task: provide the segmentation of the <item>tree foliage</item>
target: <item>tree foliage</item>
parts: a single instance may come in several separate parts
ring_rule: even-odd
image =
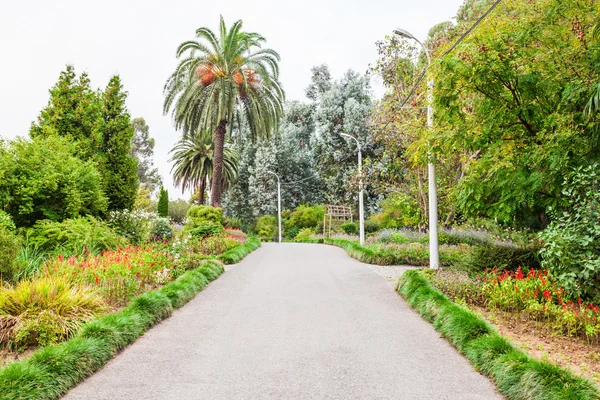
[[[137,169],[137,163],[134,157],[130,154],[131,144],[134,132],[130,116],[124,103],[128,93],[124,92],[119,76],[113,76],[103,94],[102,111],[102,140],[100,148],[101,154],[101,165],[103,176],[103,185],[108,201],[108,211],[115,210],[132,209],[134,204],[138,186]]]
[[[148,126],[143,118],[135,118],[132,122],[134,131],[134,135],[132,139],[130,152],[137,162],[137,174],[140,185],[147,188],[151,193],[155,193],[158,188],[162,185],[162,180],[157,168],[153,165],[153,159],[155,143],[154,139],[150,137]]]

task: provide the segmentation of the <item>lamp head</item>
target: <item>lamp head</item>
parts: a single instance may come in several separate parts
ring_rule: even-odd
[[[397,28],[392,32],[396,35],[407,39],[415,39],[415,38],[412,34],[405,30],[401,28]]]

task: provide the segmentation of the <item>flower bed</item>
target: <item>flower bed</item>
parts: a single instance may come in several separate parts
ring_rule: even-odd
[[[171,252],[168,244],[157,243],[143,246],[127,246],[117,250],[103,251],[100,255],[83,258],[74,256],[66,258],[60,256],[46,266],[46,275],[60,275],[65,276],[75,284],[83,284],[97,288],[100,294],[114,306],[121,306],[134,296],[169,282],[172,278],[172,272],[175,267],[175,257]]]

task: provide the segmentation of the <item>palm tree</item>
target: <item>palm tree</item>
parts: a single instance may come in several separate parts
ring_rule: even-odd
[[[248,123],[252,138],[267,137],[278,128],[279,118],[283,112],[284,93],[278,81],[278,64],[280,57],[274,50],[260,48],[265,40],[260,34],[242,31],[242,21],[236,21],[228,31],[222,16],[220,22],[219,38],[209,28],[199,28],[196,32],[197,40],[187,41],[181,44],[177,51],[177,57],[182,59],[165,85],[164,113],[172,112],[176,129],[182,129],[184,138],[195,132],[208,128],[214,135],[213,175],[211,185],[211,205],[220,207],[222,194],[221,180],[223,171],[223,161],[225,137],[234,122],[239,123],[243,117]]]
[[[206,188],[206,183],[212,184],[214,169],[214,144],[210,131],[204,130],[202,133],[189,136],[180,140],[172,150],[173,155],[169,162],[175,162],[171,170],[173,174],[175,186],[181,186],[183,192],[188,189],[199,190],[200,194],[199,203],[204,204],[204,195]],[[223,156],[223,172],[219,187],[225,190],[236,180],[238,173],[239,156],[238,152],[231,148],[229,144],[225,144]]]

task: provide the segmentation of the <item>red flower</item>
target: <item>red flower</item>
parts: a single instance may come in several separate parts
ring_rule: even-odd
[[[539,291],[537,287],[534,293],[534,298],[537,298],[539,293]]]
[[[517,273],[516,275],[516,279],[519,280],[523,279],[524,275],[522,270],[521,267],[518,267]]]
[[[581,298],[577,298],[579,299],[577,300],[580,307],[581,307],[582,303],[582,302]]]
[[[550,300],[552,296],[551,292],[548,290],[544,290],[543,293],[544,298],[547,298],[545,299]]]

